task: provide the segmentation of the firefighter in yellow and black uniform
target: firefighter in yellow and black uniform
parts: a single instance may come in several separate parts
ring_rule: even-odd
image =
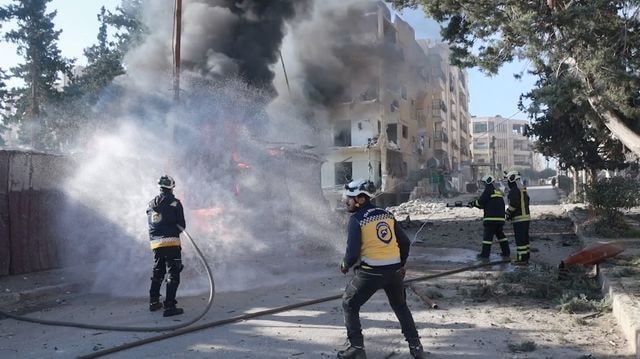
[[[492,242],[495,235],[501,248],[501,256],[506,257],[510,257],[510,250],[506,236],[503,231],[503,227],[505,222],[505,204],[502,192],[494,187],[494,176],[486,175],[481,180],[484,185],[484,190],[477,200],[469,202],[467,206],[483,209],[483,236],[481,252],[477,256],[480,260],[485,260],[489,259]]]
[[[512,221],[516,246],[516,260],[513,264],[527,264],[530,257],[529,230],[529,224],[531,219],[529,203],[530,201],[526,186],[518,187],[517,181],[521,179],[519,171],[511,171],[505,174],[505,178],[507,179],[509,188],[508,199],[508,207],[506,211],[506,218]]]

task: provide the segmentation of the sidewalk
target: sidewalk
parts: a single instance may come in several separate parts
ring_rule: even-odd
[[[44,305],[63,302],[65,298],[71,295],[76,291],[79,284],[72,280],[68,273],[69,269],[54,269],[50,270],[18,275],[12,275],[0,277],[0,301],[2,310],[18,313]]]
[[[611,298],[612,307],[612,311],[615,318],[626,338],[630,346],[631,351],[635,354],[636,358],[640,359],[640,290],[639,275],[629,276],[621,275],[615,265],[606,262],[599,266],[599,280],[602,286],[602,292]],[[625,250],[622,254],[626,257],[640,257],[640,242],[637,238],[631,239],[605,239],[590,237],[586,236],[579,220],[572,211],[568,211],[570,217],[574,224],[574,231],[584,247],[599,242],[607,242],[611,241],[620,242],[625,246]]]

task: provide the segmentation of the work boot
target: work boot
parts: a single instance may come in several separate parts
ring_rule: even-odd
[[[415,359],[424,359],[426,358],[424,353],[423,346],[421,345],[414,346],[410,345],[409,348],[410,349],[410,353],[413,357]]]
[[[510,257],[510,249],[508,243],[509,242],[504,241],[502,242],[500,242],[501,252],[501,258],[502,256],[504,260],[505,259]]]
[[[366,359],[366,354],[363,347],[354,346],[350,345],[347,349],[339,351],[337,355],[337,358],[344,359]]]
[[[168,317],[178,315],[180,315],[184,313],[184,311],[182,308],[178,308],[174,306],[174,307],[166,307],[163,313],[163,317]]]
[[[156,311],[163,308],[163,304],[159,301],[161,299],[158,297],[151,297],[150,300],[149,310],[152,312]]]
[[[490,258],[489,259],[489,255],[486,255],[482,253],[480,253],[476,255],[476,258],[482,262],[489,262]]]

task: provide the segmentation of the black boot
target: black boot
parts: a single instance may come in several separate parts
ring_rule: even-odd
[[[347,349],[339,351],[337,355],[337,358],[346,359],[366,359],[366,354],[364,350],[364,347],[354,346],[350,345]]]
[[[501,249],[501,257],[510,257],[510,250],[508,242],[505,240],[499,242]]]
[[[422,359],[426,358],[424,352],[422,345],[413,346],[411,345],[409,346],[410,352],[414,359]]]
[[[184,309],[180,308],[174,306],[172,307],[166,307],[163,313],[164,318],[165,317],[168,317],[178,315],[180,315],[184,313]]]
[[[151,297],[150,300],[149,310],[152,312],[156,311],[163,308],[163,306],[161,302],[159,301],[159,297]]]

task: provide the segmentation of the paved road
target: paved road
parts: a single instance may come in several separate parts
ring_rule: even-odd
[[[539,186],[527,187],[527,190],[530,197],[531,204],[558,204],[560,198],[556,189],[548,185],[546,186]]]

